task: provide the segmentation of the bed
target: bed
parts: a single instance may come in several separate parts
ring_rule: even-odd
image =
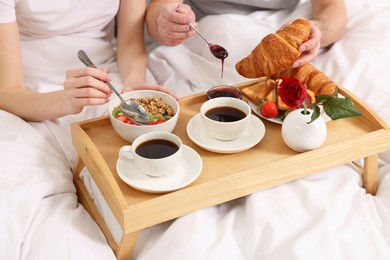
[[[372,196],[363,189],[361,175],[351,163],[216,206],[200,210],[174,220],[145,229],[140,233],[133,255],[133,259],[319,259],[390,259],[390,150],[379,154],[379,174],[377,195]],[[78,202],[71,172],[76,154],[71,141],[69,123],[105,114],[105,107],[97,110],[88,109],[79,115],[43,123],[29,123],[0,109],[0,143],[0,259],[115,259],[115,256],[97,225]],[[167,47],[149,43],[149,76],[172,90],[181,97],[202,92],[215,85],[240,83],[249,80],[237,75],[234,64],[256,46],[260,39],[293,18],[305,16],[309,13],[309,2],[303,0],[295,11],[258,11],[247,16],[231,15],[210,16],[199,21],[199,29],[209,40],[225,47],[230,52],[225,64],[224,78],[220,77],[221,63],[212,57],[207,47],[198,36],[180,46]],[[314,62],[315,66],[324,72],[333,80],[359,97],[390,126],[390,90],[388,82],[390,51],[388,47],[390,40],[390,3],[386,1],[346,0],[349,20],[344,37],[330,48],[322,51]],[[120,236],[121,231],[86,168],[83,172],[83,180],[116,238]]]

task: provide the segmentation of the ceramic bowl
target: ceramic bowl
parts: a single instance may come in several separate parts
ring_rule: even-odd
[[[210,99],[221,97],[233,97],[235,98],[242,99],[242,93],[240,89],[230,85],[219,85],[211,88],[207,91],[207,98]]]
[[[151,132],[158,131],[172,132],[176,126],[179,116],[180,109],[179,104],[176,99],[169,95],[163,92],[150,90],[136,90],[138,91],[133,91],[122,94],[123,98],[126,100],[133,98],[141,98],[154,97],[161,98],[164,102],[172,107],[175,111],[175,115],[170,119],[165,122],[160,124],[150,125],[133,125],[125,123],[115,118],[112,114],[114,108],[120,105],[120,101],[118,97],[116,97],[110,101],[108,108],[108,112],[110,119],[112,125],[117,134],[125,140],[129,142],[133,142],[137,137],[143,134]]]

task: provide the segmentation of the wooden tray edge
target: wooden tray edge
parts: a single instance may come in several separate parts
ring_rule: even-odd
[[[109,167],[97,148],[83,128],[84,125],[89,127],[94,124],[99,124],[106,123],[103,117],[90,120],[83,121],[80,123],[75,123],[71,125],[72,139],[74,145],[78,151],[78,155],[84,162],[87,160],[91,162],[95,169],[93,170],[107,173],[105,174],[97,174],[98,178],[94,178],[92,174],[91,175],[98,187],[106,187],[105,189],[100,191],[109,205],[114,205],[111,208],[117,219],[123,221],[123,210],[127,207],[127,203]]]

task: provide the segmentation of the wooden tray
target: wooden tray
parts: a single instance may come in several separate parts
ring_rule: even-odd
[[[142,192],[132,188],[121,180],[116,171],[117,154],[120,147],[129,143],[119,137],[113,129],[108,116],[72,124],[73,141],[79,155],[74,171],[74,178],[80,200],[102,229],[118,258],[130,256],[137,237],[137,232],[144,228],[185,215],[194,211],[228,201],[277,185],[284,183],[330,168],[363,158],[365,163],[360,169],[363,174],[364,186],[369,193],[376,194],[377,153],[390,148],[390,131],[387,126],[376,114],[349,92],[340,87],[340,93],[344,96],[349,96],[363,116],[327,122],[328,134],[325,144],[320,148],[304,153],[296,153],[283,143],[281,135],[281,125],[263,120],[266,130],[263,140],[251,149],[240,153],[226,154],[215,153],[200,148],[190,140],[186,132],[186,127],[189,120],[199,112],[200,105],[207,99],[205,93],[186,97],[180,100],[181,109],[178,122],[174,132],[182,138],[183,143],[195,149],[202,157],[203,167],[200,177],[186,188],[165,194],[154,194]],[[84,165],[88,168],[94,180],[124,231],[120,245],[116,243],[79,177],[79,173]],[[236,85],[240,88],[256,83],[258,80]]]

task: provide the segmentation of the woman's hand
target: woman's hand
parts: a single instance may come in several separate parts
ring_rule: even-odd
[[[178,45],[182,43],[194,35],[195,33],[188,25],[188,23],[193,23],[196,27],[195,19],[195,15],[190,6],[185,4],[166,4],[161,7],[157,19],[157,30],[159,34],[161,39],[165,45],[172,46]]]
[[[301,56],[293,63],[292,68],[298,67],[308,63],[311,63],[316,57],[320,48],[321,44],[321,32],[315,24],[314,22],[310,21],[310,39],[299,46],[299,51],[302,52]]]
[[[106,73],[106,69],[97,69],[89,67],[84,67],[86,68],[72,69],[67,71],[64,86],[63,107],[65,111],[65,114],[76,114],[81,112],[85,106],[101,105],[108,102],[112,92],[105,82],[112,80],[110,76]]]

